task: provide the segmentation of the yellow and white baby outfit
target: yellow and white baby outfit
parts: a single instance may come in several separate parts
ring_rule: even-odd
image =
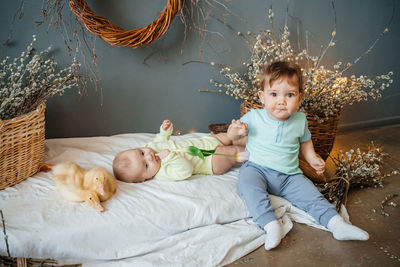
[[[166,149],[170,151],[169,155],[161,161],[161,168],[154,177],[154,179],[169,181],[175,181],[187,179],[194,174],[198,174],[213,175],[212,168],[211,156],[203,158],[204,160],[198,157],[192,156],[185,152],[180,151],[178,150],[183,150],[189,146],[194,146],[200,149],[211,150],[222,144],[215,138],[210,136],[206,136],[199,138],[191,138],[176,140],[169,140],[172,133],[172,129],[167,131],[163,130],[160,126],[160,133],[156,135],[155,139],[151,142],[146,144],[145,147],[151,148],[157,152]]]

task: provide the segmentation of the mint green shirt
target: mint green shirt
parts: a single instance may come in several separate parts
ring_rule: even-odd
[[[311,134],[308,129],[306,115],[300,112],[293,113],[287,121],[279,121],[271,119],[268,115],[265,109],[253,109],[244,115],[240,120],[248,125],[248,139],[246,145],[246,150],[250,152],[249,161],[289,175],[303,173],[299,167],[298,156],[301,142],[306,142],[311,138]]]

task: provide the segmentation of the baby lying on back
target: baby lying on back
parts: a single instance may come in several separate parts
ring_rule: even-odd
[[[172,123],[168,120],[164,120],[160,128],[160,131],[152,142],[148,143],[143,147],[122,151],[115,156],[113,163],[113,169],[115,177],[120,180],[125,182],[134,183],[143,182],[150,179],[154,179],[170,181],[184,180],[190,177],[194,174],[201,174],[208,175],[225,173],[237,162],[235,157],[228,157],[217,155],[213,155],[202,159],[190,155],[185,152],[178,151],[190,146],[194,146],[200,149],[213,150],[217,153],[226,154],[237,154],[245,150],[245,141],[234,142],[231,137],[246,133],[245,129],[238,127],[229,127],[228,133],[221,133],[209,136],[204,136],[200,138],[190,138],[172,141],[170,139],[173,129]]]

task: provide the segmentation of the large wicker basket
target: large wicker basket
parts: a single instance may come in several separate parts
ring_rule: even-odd
[[[44,154],[45,126],[44,114],[45,108],[45,104],[43,103],[38,106],[36,110],[9,120],[0,120],[0,190],[16,184],[33,175],[39,170],[39,164],[42,163]]]
[[[308,127],[311,133],[314,147],[316,153],[320,155],[322,159],[326,160],[331,152],[338,129],[338,123],[340,119],[340,112],[330,117],[322,123],[320,123],[314,119],[313,114],[307,114]],[[241,104],[240,108],[241,116],[242,116],[253,108],[263,108],[263,106],[256,104],[251,103],[245,100]]]

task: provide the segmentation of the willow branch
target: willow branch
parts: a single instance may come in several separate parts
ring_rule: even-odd
[[[380,33],[378,37],[367,50],[363,53],[351,63],[347,64],[347,65],[339,74],[341,75],[346,71],[352,66],[358,62],[363,56],[369,54],[375,46],[383,36],[384,34],[388,32],[393,20],[395,13],[395,0],[391,1],[393,2],[392,13],[388,23],[384,30]]]
[[[331,2],[334,15],[334,29],[332,33],[331,38],[327,46],[322,52],[317,62],[317,64],[314,71],[313,76],[315,75],[318,69],[321,62],[329,48],[329,47],[333,46],[334,42],[333,41],[335,37],[336,33],[336,28],[337,24],[336,13],[334,2],[333,0],[332,2]]]
[[[1,221],[2,219],[3,232],[6,245],[6,248],[8,256],[11,257],[9,249],[8,238],[7,233],[6,235],[5,221],[3,216],[3,212],[0,208]]]

